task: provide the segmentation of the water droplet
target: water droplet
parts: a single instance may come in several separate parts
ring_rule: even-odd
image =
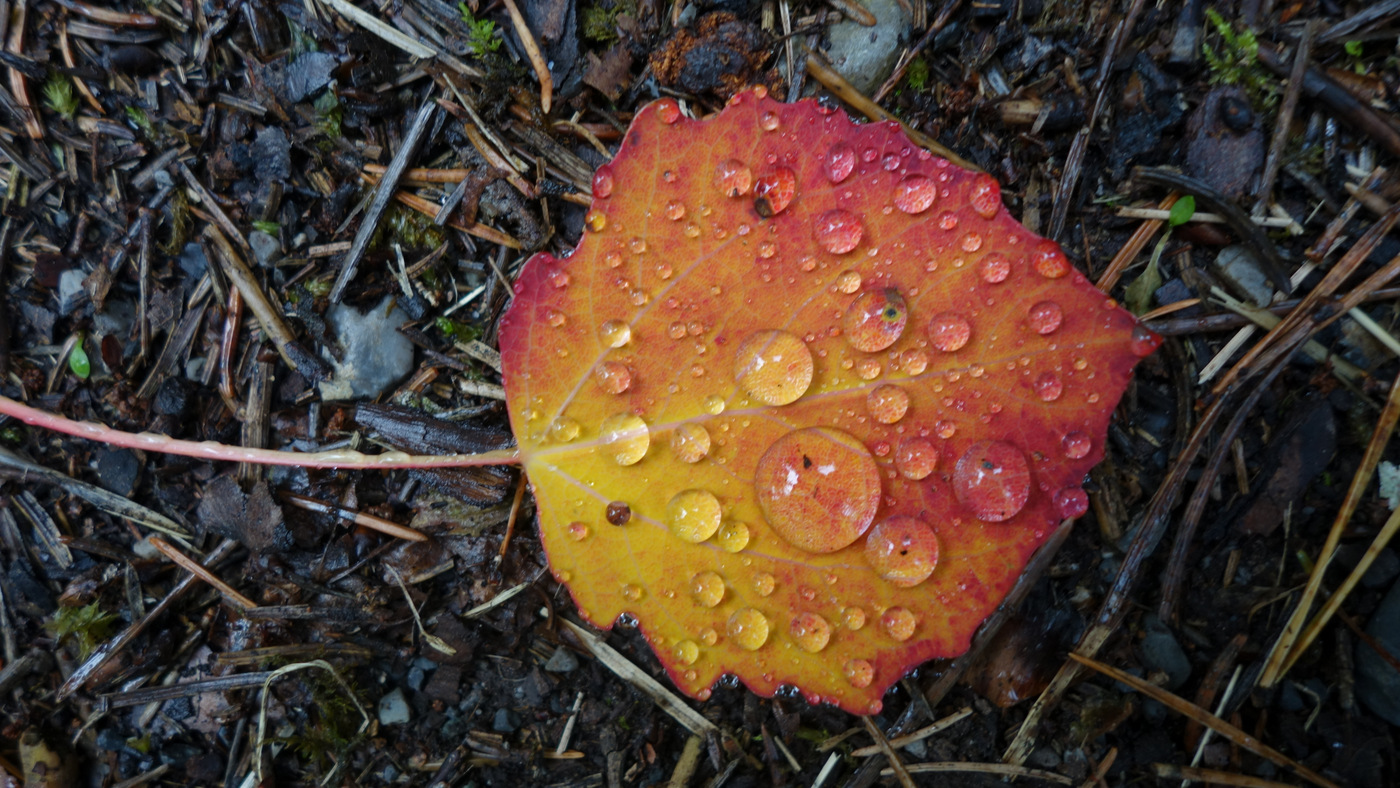
[[[629,601],[635,602],[640,600],[644,594],[643,588],[636,584],[628,583],[621,586],[621,593],[623,597]]]
[[[753,587],[754,593],[761,597],[765,598],[771,595],[775,589],[776,581],[772,574],[764,572],[760,572],[753,577]]]
[[[770,405],[784,405],[794,402],[806,392],[812,381],[814,365],[810,350],[800,338],[785,331],[761,330],[748,335],[739,346],[735,355],[734,377],[737,384],[757,401]]]
[[[780,123],[778,115],[772,111],[766,111],[760,116],[759,123],[760,128],[766,131],[774,131],[779,127]]]
[[[851,303],[844,316],[842,328],[848,342],[856,349],[866,352],[880,351],[895,343],[902,334],[908,319],[908,309],[904,298],[896,288],[883,288],[864,292]]]
[[[881,626],[890,637],[898,641],[906,641],[913,635],[917,625],[917,620],[913,613],[902,607],[891,607],[881,615]]]
[[[1044,372],[1036,378],[1032,385],[1033,390],[1042,401],[1049,402],[1059,399],[1063,392],[1063,385],[1059,377],[1053,372]]]
[[[1053,241],[1046,239],[1037,244],[1031,254],[1032,264],[1034,268],[1038,273],[1047,278],[1060,278],[1068,274],[1071,269],[1071,265],[1058,244]]]
[[[855,370],[858,376],[863,380],[872,380],[878,377],[882,371],[882,366],[880,362],[872,358],[862,358],[854,364]]]
[[[956,214],[950,211],[946,211],[939,216],[939,227],[946,231],[950,231],[956,228],[959,220]]]
[[[577,438],[581,430],[580,424],[575,420],[566,416],[561,416],[553,421],[548,428],[548,437],[555,442],[568,442]]]
[[[896,187],[894,198],[894,205],[906,214],[916,215],[927,211],[933,204],[937,196],[938,189],[933,180],[924,175],[914,174],[903,178]]]
[[[724,195],[731,197],[739,197],[749,192],[752,186],[752,172],[747,166],[735,159],[728,159],[723,161],[717,166],[715,175],[716,183]]]
[[[847,294],[852,294],[859,290],[862,283],[862,277],[858,272],[851,270],[847,270],[839,273],[834,282],[834,286],[837,291]]]
[[[683,230],[685,236],[692,239],[698,237],[700,233],[700,229],[698,225],[692,222],[686,224]]]
[[[873,419],[882,424],[893,424],[901,420],[908,411],[910,400],[909,394],[901,387],[891,384],[883,384],[874,388],[867,396],[867,406]]]
[[[958,500],[971,510],[978,519],[989,522],[1000,522],[1011,518],[1023,508],[1029,498],[1030,488],[1030,472],[1025,454],[1014,445],[1005,441],[993,440],[974,443],[958,461],[953,472],[953,487]]]
[[[562,583],[568,583],[572,578],[571,572],[564,570],[559,570],[555,575],[557,580]]]
[[[729,619],[726,627],[727,633],[736,645],[745,650],[754,651],[762,647],[766,642],[769,635],[769,623],[766,617],[760,612],[752,608],[742,608],[734,613]]]
[[[940,453],[929,439],[921,437],[909,437],[900,441],[895,451],[895,466],[902,477],[912,480],[922,480],[931,474],[936,467]]]
[[[1005,255],[998,252],[991,252],[983,257],[979,262],[978,267],[979,274],[983,281],[992,284],[1001,283],[1007,279],[1011,270],[1011,262]]]
[[[567,318],[563,313],[553,309],[547,309],[545,315],[547,324],[557,328],[562,326],[567,322]]]
[[[783,167],[759,178],[754,187],[755,200],[754,205],[755,210],[762,218],[768,218],[781,213],[788,207],[796,193],[796,175],[791,169]]]
[[[600,438],[603,445],[617,463],[624,466],[633,465],[644,457],[650,445],[650,434],[647,425],[640,417],[630,413],[622,413],[605,419],[600,426]]]
[[[843,622],[846,627],[854,632],[860,630],[866,625],[867,617],[865,610],[858,606],[851,606],[844,609],[842,614]]]
[[[601,232],[606,228],[607,222],[606,216],[601,210],[595,209],[590,209],[585,216],[585,225],[587,229],[595,233]]]
[[[924,350],[917,348],[911,348],[902,352],[899,357],[900,365],[909,376],[916,376],[921,374],[926,370],[929,360],[928,355]]]
[[[587,539],[591,532],[589,526],[584,522],[576,521],[569,524],[567,528],[567,532],[571,539],[577,542]]]
[[[845,254],[855,249],[859,244],[863,236],[864,229],[859,217],[848,211],[841,209],[834,209],[825,212],[818,216],[813,223],[815,240],[825,250],[834,254]]]
[[[683,339],[686,335],[686,328],[683,322],[672,322],[668,328],[668,335],[673,339]]]
[[[718,641],[718,634],[715,629],[709,627],[701,629],[698,635],[701,642],[707,646],[714,646]]]
[[[953,422],[949,420],[940,420],[935,425],[935,433],[940,437],[946,439],[952,438],[956,433],[957,429],[957,425]]]
[[[812,553],[830,553],[850,545],[869,528],[880,502],[881,488],[878,467],[863,443],[848,433],[830,428],[807,428],[788,433],[773,443],[759,460],[754,479],[758,501],[768,523],[789,544]]]
[[[613,501],[608,504],[605,511],[605,519],[611,524],[617,526],[622,526],[628,523],[631,518],[631,510],[629,505],[623,502],[617,501]]]
[[[844,142],[836,142],[827,152],[823,158],[822,165],[827,176],[832,183],[839,183],[845,180],[852,172],[856,163],[856,155],[854,149],[848,144]]]
[[[684,423],[677,427],[672,434],[670,445],[672,452],[677,459],[687,463],[695,463],[707,456],[711,445],[711,438],[708,431],[704,426],[693,423]]]
[[[696,604],[709,608],[715,607],[722,601],[725,594],[725,585],[722,577],[716,572],[707,570],[696,573],[691,579],[691,595]]]
[[[970,321],[961,314],[954,312],[942,312],[933,316],[928,324],[927,333],[934,347],[940,351],[949,352],[954,352],[965,346],[971,338],[972,327]]]
[[[686,639],[679,642],[675,647],[674,652],[677,662],[682,665],[691,665],[698,659],[700,652],[699,646],[694,641]]]
[[[821,616],[815,613],[806,612],[795,615],[790,624],[790,634],[795,643],[807,652],[814,653],[822,651],[830,641],[831,629],[829,623]]]
[[[1041,301],[1031,306],[1028,312],[1028,323],[1031,329],[1042,335],[1047,335],[1056,331],[1061,325],[1063,321],[1063,311],[1059,304],[1053,301]]]
[[[1087,495],[1083,489],[1078,487],[1066,487],[1056,492],[1053,497],[1053,504],[1062,519],[1068,519],[1080,517],[1088,511],[1089,503]]]
[[[599,338],[605,347],[612,348],[623,347],[631,341],[631,328],[626,322],[619,320],[608,320],[601,324],[598,331]]]
[[[975,176],[969,189],[968,198],[974,210],[983,217],[989,219],[993,218],[1002,207],[999,183],[989,175],[983,173]]]
[[[874,526],[867,537],[864,551],[867,562],[879,576],[896,586],[911,587],[919,584],[931,575],[938,561],[939,547],[935,534],[925,523],[912,516],[900,515],[882,521]]]
[[[1145,357],[1152,354],[1162,343],[1162,337],[1140,324],[1134,326],[1130,340],[1130,350],[1139,357]]]
[[[688,489],[676,494],[667,504],[667,523],[672,533],[683,541],[698,543],[706,540],[718,530],[722,514],[721,504],[714,494],[708,491],[696,489]]]
[[[1080,459],[1088,455],[1092,446],[1092,441],[1088,435],[1079,431],[1074,431],[1065,435],[1062,441],[1062,447],[1066,456],[1071,459]]]
[[[668,125],[674,124],[680,117],[680,109],[676,100],[670,97],[661,99],[656,102],[656,111],[659,119],[664,123]]]
[[[595,171],[592,181],[592,191],[594,198],[608,198],[613,191],[614,181],[610,167],[606,165]]]
[[[669,201],[665,207],[664,211],[667,218],[672,221],[677,221],[683,218],[686,214],[686,209],[683,203],[678,201]]]
[[[872,683],[874,676],[874,668],[871,663],[863,659],[850,659],[843,665],[843,672],[847,680],[853,687],[860,688],[868,687]]]
[[[726,404],[724,399],[717,395],[711,395],[702,402],[703,409],[708,413],[712,415],[719,415],[725,410]]]
[[[744,522],[730,521],[722,524],[712,540],[728,553],[736,553],[742,551],[748,544],[750,540],[750,532],[748,527]]]
[[[619,394],[629,389],[632,381],[632,374],[630,369],[624,364],[612,361],[605,361],[596,366],[594,372],[595,380],[601,389],[608,393]]]

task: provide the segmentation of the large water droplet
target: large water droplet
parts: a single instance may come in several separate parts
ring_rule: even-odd
[[[1029,498],[1030,486],[1030,472],[1026,457],[1018,447],[1006,441],[993,440],[974,443],[958,461],[953,471],[953,485],[956,496],[981,521],[1000,522],[1011,518],[1023,508]]]
[[[895,451],[895,466],[902,477],[912,480],[922,480],[931,474],[936,467],[940,452],[929,439],[921,437],[909,437],[900,441]]]
[[[600,341],[608,348],[617,348],[625,346],[631,339],[631,330],[629,324],[620,320],[607,320],[600,325],[598,333]]]
[[[698,644],[691,640],[686,639],[679,642],[675,647],[674,652],[677,662],[682,665],[691,665],[698,659],[700,652]]]
[[[933,205],[937,196],[938,188],[936,183],[925,175],[913,174],[903,178],[896,187],[894,198],[894,205],[905,213],[915,215],[925,212]]]
[[[847,340],[855,349],[867,352],[875,352],[887,348],[898,340],[907,324],[908,311],[905,299],[896,288],[883,288],[864,292],[853,301],[844,315],[842,329]]]
[[[842,613],[843,624],[849,629],[853,631],[859,631],[865,626],[867,619],[867,615],[864,609],[858,606],[851,606],[846,608]]]
[[[767,405],[785,405],[795,401],[806,392],[812,381],[814,365],[810,350],[801,339],[787,332],[775,330],[761,330],[747,336],[736,350],[734,373],[736,383],[754,399]]]
[[[862,277],[858,272],[851,270],[846,270],[838,274],[833,284],[834,288],[839,292],[847,294],[852,294],[858,291],[862,282]]]
[[[856,153],[850,145],[844,142],[836,142],[827,152],[823,158],[822,164],[826,175],[832,183],[839,183],[845,180],[852,172],[856,163]]]
[[[711,438],[708,431],[704,426],[693,423],[684,423],[677,427],[672,435],[670,444],[673,455],[682,462],[695,463],[707,456],[711,446]]]
[[[1056,492],[1052,500],[1056,510],[1063,519],[1077,518],[1086,513],[1089,507],[1089,502],[1086,492],[1080,487],[1066,487]]]
[[[1162,337],[1144,326],[1139,324],[1134,326],[1130,340],[1130,350],[1139,357],[1145,357],[1152,354],[1162,343]]]
[[[983,217],[989,219],[993,218],[1002,206],[999,183],[989,175],[983,173],[975,176],[969,189],[968,196],[969,201],[976,212]]]
[[[696,604],[709,608],[715,607],[723,600],[725,593],[725,585],[723,579],[718,573],[709,570],[696,573],[691,579],[691,594]]]
[[[716,167],[715,176],[716,183],[724,195],[731,197],[739,197],[749,192],[752,186],[752,173],[748,166],[735,159],[728,159],[723,161]]]
[[[1057,331],[1063,321],[1063,311],[1059,304],[1053,301],[1041,301],[1031,306],[1027,315],[1028,324],[1032,330],[1041,335],[1047,335]]]
[[[874,526],[867,537],[864,551],[867,562],[880,577],[897,586],[912,587],[922,582],[932,574],[939,558],[939,545],[934,532],[923,522],[912,516],[900,515],[882,521]]]
[[[1059,399],[1063,392],[1063,385],[1059,377],[1053,372],[1044,372],[1036,378],[1032,384],[1033,389],[1041,401],[1050,402]]]
[[[762,647],[766,642],[769,635],[769,623],[766,617],[760,612],[752,608],[742,608],[734,613],[729,619],[726,627],[728,635],[733,642],[742,649],[753,651]]]
[[[1001,283],[1007,279],[1011,270],[1011,262],[1004,254],[997,252],[991,252],[983,257],[978,264],[979,274],[983,281],[992,284]]]
[[[677,221],[683,218],[686,214],[686,209],[684,203],[677,201],[669,201],[665,207],[664,211],[667,218],[672,221]]]
[[[922,374],[926,369],[929,362],[928,354],[920,348],[910,348],[900,354],[899,361],[902,368],[909,376],[917,376]]]
[[[831,629],[829,623],[821,616],[815,613],[805,612],[795,616],[790,623],[790,634],[793,640],[799,647],[808,652],[815,653],[822,651],[830,641]]]
[[[659,100],[655,104],[658,117],[662,122],[668,125],[674,124],[681,116],[680,108],[676,100],[672,98],[667,97]]]
[[[854,687],[863,689],[872,683],[874,676],[874,668],[871,663],[863,659],[850,659],[843,665],[843,673],[849,683]]]
[[[796,175],[790,168],[781,167],[759,178],[754,187],[754,209],[761,217],[769,218],[783,212],[790,204],[796,193]]]
[[[667,504],[667,524],[674,535],[687,542],[698,543],[706,540],[718,530],[722,514],[721,504],[714,494],[704,490],[688,489],[676,494]]]
[[[1048,239],[1038,243],[1031,253],[1032,264],[1034,269],[1043,276],[1049,278],[1060,278],[1068,274],[1071,269],[1071,265],[1058,244]]]
[[[780,126],[780,120],[776,112],[770,111],[766,111],[760,116],[759,123],[760,128],[766,131],[774,131]]]
[[[612,361],[605,361],[596,366],[594,372],[595,381],[606,393],[619,394],[628,390],[632,382],[632,374],[630,369],[624,364]]]
[[[1062,447],[1066,456],[1071,459],[1080,459],[1088,455],[1092,446],[1092,439],[1085,433],[1078,431],[1072,431],[1064,436],[1062,440]]]
[[[617,463],[624,466],[633,465],[644,457],[650,445],[650,434],[646,423],[637,415],[630,413],[623,413],[606,418],[600,426],[600,438],[604,447]]]
[[[775,589],[776,583],[776,579],[771,573],[761,572],[754,576],[752,582],[754,593],[761,597],[765,598],[771,595]]]
[[[727,552],[734,553],[742,551],[748,544],[750,540],[750,530],[746,523],[735,521],[721,523],[720,528],[713,538],[714,542]]]
[[[813,224],[815,241],[824,249],[834,254],[845,254],[855,249],[862,239],[864,230],[861,220],[857,215],[842,209],[832,209],[816,217]]]
[[[955,312],[948,311],[939,313],[933,316],[928,323],[927,332],[932,344],[936,349],[946,352],[955,352],[967,344],[971,337],[972,328],[971,323],[965,316]]]
[[[881,626],[890,637],[898,641],[906,641],[913,635],[917,625],[917,619],[913,613],[902,607],[892,607],[885,611],[881,618]]]
[[[592,191],[594,198],[608,198],[613,191],[614,181],[610,166],[605,165],[595,171],[592,181]]]
[[[867,406],[873,419],[882,424],[893,424],[901,420],[908,411],[910,400],[909,394],[899,386],[891,384],[883,384],[874,388],[867,396]]]
[[[864,445],[849,433],[829,428],[809,428],[791,432],[775,441],[759,460],[753,481],[760,506],[768,523],[789,544],[812,553],[829,553],[850,545],[869,528],[880,502],[881,484],[876,463]]]

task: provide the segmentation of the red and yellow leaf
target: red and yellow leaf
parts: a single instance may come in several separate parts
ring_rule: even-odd
[[[778,104],[758,92],[740,94],[716,118],[683,119],[675,102],[662,99],[639,112],[614,162],[597,171],[584,240],[567,260],[540,254],[527,263],[500,333],[510,417],[538,504],[541,532],[553,570],[589,621],[606,628],[624,613],[633,617],[679,688],[699,699],[726,672],[767,697],[784,684],[855,713],[873,713],[889,685],[926,659],[960,654],[1057,522],[1085,511],[1084,475],[1101,457],[1107,422],[1135,364],[1159,342],[1076,272],[1056,244],[1033,235],[1006,214],[994,179],[966,171],[915,147],[893,123],[860,125],[813,102]]]

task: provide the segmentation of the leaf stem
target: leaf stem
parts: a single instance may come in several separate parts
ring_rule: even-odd
[[[218,443],[181,440],[155,433],[130,433],[92,422],[78,421],[31,407],[0,395],[0,413],[41,428],[118,447],[173,454],[211,460],[300,467],[384,469],[460,467],[521,464],[517,449],[505,449],[475,454],[415,455],[392,451],[368,456],[352,449],[302,453],[232,446]]]

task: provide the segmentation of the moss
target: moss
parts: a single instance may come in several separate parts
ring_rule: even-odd
[[[85,659],[109,636],[117,617],[102,610],[98,601],[88,605],[79,607],[60,607],[54,614],[54,618],[45,624],[55,638],[61,641],[70,638],[75,641],[79,650],[80,658]]]

